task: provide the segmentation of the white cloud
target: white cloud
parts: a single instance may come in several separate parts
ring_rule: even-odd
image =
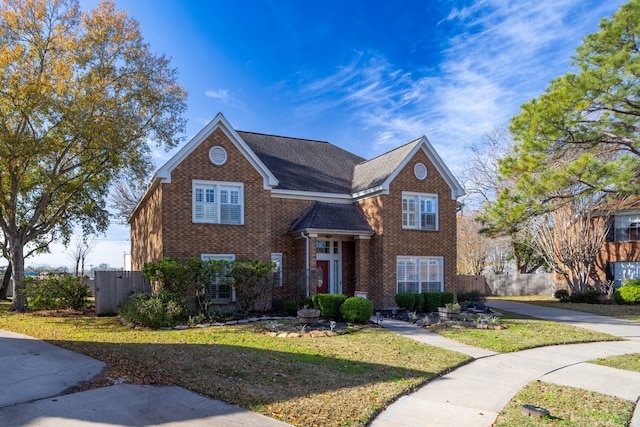
[[[320,115],[334,108],[342,108],[362,122],[364,131],[370,133],[375,141],[368,155],[376,155],[425,133],[450,167],[464,160],[464,150],[492,129],[503,125],[517,113],[521,104],[542,93],[550,80],[568,72],[571,57],[584,36],[596,30],[600,19],[616,11],[618,4],[584,6],[583,0],[542,0],[534,3],[499,0],[480,0],[463,9],[455,9],[441,22],[457,30],[441,53],[444,59],[427,70],[405,70],[391,63],[380,52],[357,52],[350,64],[337,68],[335,73],[305,82],[295,82],[301,89],[296,95],[300,101],[298,109],[299,116]]]
[[[234,98],[229,94],[228,90],[224,89],[217,89],[215,90],[209,90],[205,92],[205,96],[226,103],[233,101],[234,101]]]

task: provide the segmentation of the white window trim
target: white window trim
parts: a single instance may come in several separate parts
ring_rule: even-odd
[[[405,225],[403,220],[402,228],[407,229],[427,231],[439,231],[439,199],[438,194],[430,193],[402,192],[402,199],[401,204],[402,216],[404,217],[405,210],[402,205],[404,202],[405,198],[413,197],[417,197],[417,214],[415,220],[415,226]],[[433,229],[420,227],[421,221],[421,201],[424,199],[429,199],[433,200],[435,207],[435,224]]]
[[[202,180],[192,180],[192,195],[191,199],[192,207],[192,222],[195,223],[215,224],[230,225],[244,225],[244,183],[238,182],[212,181]],[[220,189],[225,187],[239,189],[240,223],[225,223],[221,222],[221,212],[220,193]],[[214,202],[216,207],[215,221],[209,220],[205,218],[201,219],[196,218],[196,203],[195,199],[196,195],[196,188],[200,187],[215,187],[215,193],[216,201]]]
[[[283,285],[283,267],[282,263],[283,259],[283,254],[281,253],[271,253],[271,262],[275,262],[279,265],[273,273],[277,274],[278,279],[276,285],[278,287],[282,287]]]
[[[417,260],[417,271],[418,293],[428,292],[428,289],[423,289],[423,282],[421,276],[421,264],[424,262],[428,262],[431,260],[437,260],[438,262],[440,282],[439,290],[440,292],[444,291],[444,257],[440,256],[396,256],[396,292],[398,292],[398,287],[400,282],[399,279],[398,261]]]
[[[236,260],[236,254],[201,254],[201,260],[203,261],[222,260],[232,262]],[[236,296],[235,286],[231,285],[231,298],[230,302],[234,303],[237,301]],[[223,302],[217,302],[220,303],[225,303]]]

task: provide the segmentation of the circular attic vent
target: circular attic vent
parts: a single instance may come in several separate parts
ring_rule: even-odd
[[[416,163],[414,167],[414,175],[415,175],[417,179],[422,180],[426,179],[427,175],[427,167],[422,163]]]
[[[223,147],[219,146],[215,146],[210,149],[209,153],[209,157],[212,163],[219,166],[224,164],[227,160],[227,153],[225,149]]]

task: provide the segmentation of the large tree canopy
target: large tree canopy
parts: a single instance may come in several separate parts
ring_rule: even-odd
[[[116,9],[112,2],[101,2],[93,11],[81,12],[76,0],[0,0],[0,227],[6,238],[6,245],[15,278],[13,310],[25,310],[25,301],[20,292],[24,271],[24,246],[52,236],[68,238],[72,224],[81,223],[87,231],[104,230],[109,222],[104,200],[111,180],[126,170],[142,170],[149,165],[149,148],[147,143],[150,139],[167,148],[176,146],[184,129],[185,91],[176,81],[176,74],[165,57],[154,55],[143,41],[136,21]]]
[[[513,184],[503,189],[495,201],[484,206],[482,219],[488,232],[493,235],[508,235],[522,230],[530,219],[578,200],[604,194],[621,199],[640,194],[640,64],[638,55],[640,46],[640,0],[634,0],[622,6],[614,16],[600,21],[601,30],[586,37],[573,60],[576,71],[555,79],[541,96],[523,105],[520,114],[512,119],[511,130],[515,142],[512,152],[500,161],[500,178]]]
[[[505,190],[496,206],[508,221],[550,211],[577,197],[605,193],[620,197],[639,194],[640,190],[640,61],[638,53],[640,46],[640,0],[634,0],[622,6],[612,18],[600,21],[601,31],[587,36],[578,50],[573,62],[577,70],[553,81],[543,95],[523,105],[521,113],[512,120],[511,131],[516,141],[513,153],[502,160],[500,170],[504,177],[517,181],[515,189]],[[495,215],[494,225],[509,227],[513,224],[500,224],[500,215]]]

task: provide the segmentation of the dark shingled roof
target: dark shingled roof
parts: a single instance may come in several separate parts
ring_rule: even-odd
[[[372,188],[380,186],[390,176],[421,140],[421,138],[419,138],[395,149],[370,160],[358,164],[355,168],[352,187],[352,192],[357,193]]]
[[[345,231],[363,233],[371,233],[373,232],[362,211],[352,204],[340,204],[319,202],[315,202],[292,226],[289,231],[291,233],[310,229],[314,230],[333,231]]]
[[[343,194],[351,194],[354,168],[357,164],[366,160],[358,156],[327,142],[237,131],[250,148],[273,174],[279,181],[278,189]]]

